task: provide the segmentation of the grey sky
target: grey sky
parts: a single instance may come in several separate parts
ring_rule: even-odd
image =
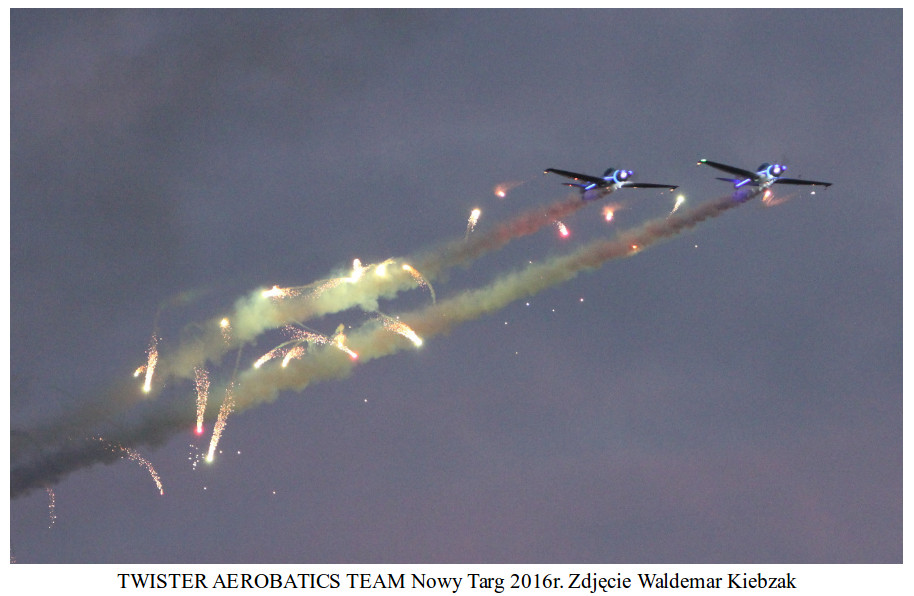
[[[482,208],[478,231],[568,195],[546,166],[598,174],[610,166],[633,169],[641,181],[677,183],[691,206],[727,192],[714,170],[694,166],[703,157],[751,169],[763,161],[786,162],[791,175],[835,182],[828,191],[777,190],[788,202],[771,209],[754,200],[655,247],[463,325],[421,347],[357,366],[347,379],[317,384],[230,417],[215,464],[190,467],[193,421],[163,444],[135,446],[161,474],[166,496],[159,497],[146,471],[128,460],[76,470],[55,485],[57,522],[48,530],[47,495],[41,489],[11,501],[11,545],[20,562],[900,562],[902,557],[902,274],[902,11],[621,11],[11,12],[11,421],[14,451],[30,434],[126,381],[142,362],[158,307],[183,295],[159,314],[162,353],[175,349],[191,324],[215,317],[256,286],[307,284],[361,261],[413,255],[463,235],[470,209]],[[629,189],[604,201],[621,204],[611,225],[594,203],[569,218],[567,242],[547,228],[433,282],[440,299],[670,211],[671,195]],[[157,405],[134,412],[93,414],[98,433],[134,423]],[[365,320],[365,312],[351,311],[313,322],[322,333]],[[386,313],[410,310],[429,302],[419,289],[382,305]],[[192,385],[177,381],[163,388],[161,400],[193,402]],[[242,352],[244,366],[283,339],[276,333]],[[506,181],[524,182],[499,201],[492,188]],[[234,352],[213,375],[231,375]],[[30,456],[55,444],[24,447]]]

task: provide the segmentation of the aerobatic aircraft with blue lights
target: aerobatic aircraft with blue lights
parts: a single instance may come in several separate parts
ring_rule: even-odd
[[[754,172],[701,158],[697,165],[707,165],[735,176],[737,178],[725,178],[721,177],[716,179],[733,183],[735,188],[740,188],[747,185],[766,189],[773,184],[805,185],[829,187],[831,183],[818,181],[787,178],[781,176],[787,169],[785,165],[764,163]]]
[[[606,196],[619,188],[661,188],[673,190],[679,187],[674,185],[632,182],[630,178],[634,175],[634,171],[608,168],[601,177],[593,176],[552,168],[548,168],[543,173],[553,173],[578,181],[574,183],[563,183],[563,185],[580,189],[582,200],[586,201],[599,199]]]

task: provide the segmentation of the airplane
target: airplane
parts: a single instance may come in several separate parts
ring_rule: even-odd
[[[829,187],[832,183],[818,181],[786,178],[781,177],[787,169],[785,165],[764,163],[754,172],[715,162],[702,158],[697,165],[704,164],[738,177],[736,178],[717,178],[717,179],[733,183],[735,188],[740,188],[746,185],[755,186],[766,189],[773,184],[807,185]]]
[[[601,177],[592,176],[553,168],[548,168],[543,173],[553,173],[581,182],[577,183],[563,183],[563,185],[581,189],[582,200],[586,201],[599,199],[620,188],[663,188],[671,190],[679,187],[674,185],[631,182],[629,179],[634,175],[634,171],[608,168]]]

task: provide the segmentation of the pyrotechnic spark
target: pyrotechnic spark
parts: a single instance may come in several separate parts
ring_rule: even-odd
[[[304,355],[306,351],[303,345],[296,345],[289,350],[286,354],[282,362],[282,367],[285,368],[288,364],[291,359],[296,359],[300,358]]]
[[[511,182],[504,182],[497,185],[493,188],[494,194],[500,198],[505,198],[508,192],[509,191],[523,184],[523,181],[513,181]]]
[[[284,299],[298,295],[297,288],[280,288],[275,285],[270,289],[262,292],[262,296],[266,298]]]
[[[197,419],[196,428],[196,433],[199,435],[203,433],[204,416],[208,397],[208,392],[210,384],[207,371],[201,367],[195,367],[196,408]]]
[[[152,378],[158,359],[157,343],[158,339],[157,336],[153,333],[148,350],[147,349],[148,361],[146,367],[146,374],[143,389],[144,393],[149,393],[151,389]]]
[[[471,212],[467,222],[467,226],[465,234],[465,240],[469,237],[470,233],[474,230],[479,218],[481,214],[481,210],[478,208],[474,208]]]
[[[765,207],[774,207],[782,204],[794,198],[794,194],[775,196],[770,189],[766,189],[762,197],[762,202]]]
[[[401,268],[409,273],[420,287],[429,290],[432,301],[434,304],[436,301],[436,297],[434,289],[430,283],[414,268],[410,265],[404,263]]]
[[[358,354],[345,345],[346,337],[343,331],[343,325],[341,324],[338,328],[333,338],[333,342],[336,347],[349,355],[352,360],[358,359]]]
[[[128,457],[130,459],[145,467],[149,472],[159,491],[160,495],[164,495],[164,492],[162,484],[158,474],[150,462],[147,460],[134,449],[127,447],[120,447]]]
[[[258,360],[254,362],[253,367],[256,368],[260,368],[264,364],[273,358],[277,357],[283,353],[282,346],[273,349],[261,356]]]
[[[415,332],[415,331],[406,324],[392,317],[381,313],[377,313],[385,329],[398,334],[406,338],[414,344],[414,346],[419,347],[422,345],[423,341]]]
[[[133,375],[134,378],[138,378],[146,369],[146,365],[142,365],[136,369]]]
[[[556,221],[556,226],[559,233],[561,237],[568,237],[570,233],[568,229],[564,223],[560,221]]]
[[[56,499],[54,491],[51,487],[46,487],[46,491],[48,496],[49,529],[53,528],[56,521]]]
[[[220,327],[223,340],[228,345],[231,341],[231,337],[232,331],[230,322],[228,318],[223,318],[220,322]]]
[[[134,449],[109,441],[101,437],[91,437],[90,440],[97,440],[104,446],[106,450],[121,454],[121,458],[125,456],[146,468],[158,488],[160,495],[164,495],[163,487],[159,476],[152,464]]]
[[[747,201],[761,193],[747,190],[742,193],[724,197],[682,210],[671,217],[653,219],[636,228],[621,232],[613,238],[596,241],[570,253],[500,276],[489,285],[463,292],[447,300],[414,312],[402,314],[399,318],[424,339],[447,332],[460,323],[497,311],[510,303],[572,279],[583,271],[596,269],[609,260],[622,258],[680,233]],[[239,408],[249,408],[273,399],[278,391],[304,389],[309,383],[344,377],[353,367],[329,350],[317,350],[298,365],[281,372],[276,369],[250,369],[240,372],[237,393],[228,395],[220,413],[220,428],[237,400]],[[31,461],[24,457],[13,464],[11,471],[11,496],[16,497],[34,488],[42,487],[83,466],[106,459],[95,450],[81,450],[62,445],[48,455]],[[293,318],[285,311],[281,321],[276,310],[259,311],[265,303],[272,309],[274,305],[262,299],[259,291],[239,302],[234,315],[239,318],[237,342],[252,340],[265,330],[280,327],[290,320],[302,320],[301,315]],[[403,342],[392,342],[383,337],[390,332],[373,321],[353,331],[349,339],[361,362],[388,355],[403,349]],[[481,244],[461,241],[462,250],[450,244],[425,261],[437,272],[504,244],[507,237],[492,234]],[[184,427],[185,422],[154,415],[126,423],[121,435],[135,443],[157,440]],[[163,370],[174,376],[184,375],[182,367],[193,361],[195,367],[204,361],[224,354],[225,350],[199,351],[196,344],[182,347],[180,355],[163,362]],[[340,311],[341,303],[335,303],[320,312],[309,305],[308,316]],[[362,294],[356,299],[347,294],[339,302],[353,306],[366,299]],[[332,340],[340,350],[348,344],[341,335]],[[121,391],[112,391],[109,398],[113,404],[123,396]],[[382,285],[366,288],[377,292],[373,300],[381,296]],[[540,215],[539,220],[555,222]],[[213,443],[208,460],[216,449]]]
[[[202,461],[203,457],[200,452],[199,448],[196,444],[190,443],[188,446],[189,450],[187,459],[191,462],[192,469],[196,470],[198,463]]]
[[[614,214],[614,210],[610,207],[608,206],[603,208],[603,212],[604,218],[606,222],[610,222],[613,220]]]
[[[365,269],[362,265],[360,260],[357,257],[353,262],[353,268],[351,276],[345,279],[350,283],[355,283],[359,281],[364,273]]]
[[[214,457],[214,453],[226,425],[227,417],[232,413],[234,406],[233,387],[230,385],[226,390],[226,394],[220,409],[214,428],[206,460],[208,462],[212,462]]]
[[[677,199],[676,200],[674,206],[669,215],[673,215],[685,201],[685,199],[684,195],[680,195],[675,198]]]

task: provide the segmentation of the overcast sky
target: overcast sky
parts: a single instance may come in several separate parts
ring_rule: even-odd
[[[47,472],[54,459],[91,441],[157,425],[161,412],[186,409],[186,424],[127,442],[155,466],[166,492],[161,497],[147,470],[128,459],[63,469],[52,482],[55,520],[44,487],[11,500],[11,552],[18,562],[261,562],[628,562],[893,563],[902,561],[902,11],[599,10],[563,11],[11,12],[11,471]],[[191,464],[207,448],[216,410],[211,407],[205,436],[194,436],[194,385],[189,379],[162,379],[137,407],[125,396],[156,328],[163,361],[256,288],[303,285],[391,257],[410,258],[464,237],[471,208],[483,210],[473,235],[570,196],[548,167],[598,174],[610,166],[634,170],[639,181],[676,184],[692,208],[729,191],[714,169],[695,166],[700,157],[753,169],[763,162],[787,163],[790,176],[832,181],[831,189],[777,186],[774,208],[755,199],[654,246],[462,324],[413,348],[357,365],[347,378],[316,383],[230,415],[213,464]],[[563,240],[551,225],[431,280],[439,302],[669,213],[674,194],[625,189],[562,219],[572,234]],[[310,328],[331,336],[340,322],[356,330],[372,316],[357,308],[308,321]],[[419,287],[378,305],[388,315],[429,305],[431,294]],[[239,369],[286,339],[274,330],[243,346]],[[215,388],[231,380],[237,349],[208,366]],[[503,200],[493,188],[515,182]]]

